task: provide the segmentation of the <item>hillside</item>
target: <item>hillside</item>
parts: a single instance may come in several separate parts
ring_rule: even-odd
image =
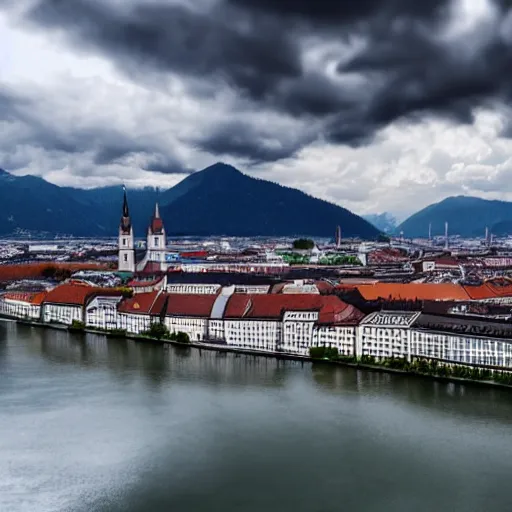
[[[444,234],[444,223],[449,222],[449,233],[453,235],[457,234],[465,237],[484,236],[486,226],[490,232],[496,235],[512,233],[512,203],[503,201],[489,200],[464,196],[448,197],[439,203],[433,204],[414,214],[403,222],[396,230],[403,231],[406,237],[427,237],[429,224],[432,223],[432,232],[434,236]]]
[[[188,177],[170,191],[180,188],[180,194],[162,210],[168,233],[254,236],[259,235],[282,236],[291,235],[332,236],[336,226],[340,224],[344,236],[360,236],[364,238],[376,237],[380,231],[366,221],[347,210],[328,202],[314,198],[300,191],[245,175],[233,167],[223,164],[216,164]]]
[[[343,208],[307,195],[300,191],[246,176],[232,166],[216,164],[202,171],[192,174],[173,187],[158,194],[161,211],[169,235],[232,235],[248,236],[265,235],[284,236],[288,235],[333,236],[336,225],[340,225],[344,236],[376,237],[379,231],[366,221]],[[122,187],[109,187],[87,190],[56,186],[34,176],[17,177],[0,170],[0,235],[7,236],[23,230],[38,234],[42,233],[81,236],[113,236],[117,234],[122,198]],[[151,187],[140,190],[128,190],[128,198],[136,236],[141,237],[145,235],[158,193]]]
[[[16,177],[4,171],[0,171],[0,235],[7,235],[22,230],[68,234],[72,233],[78,236],[86,236],[92,233],[101,235],[105,231],[99,226],[94,216],[91,216],[75,198],[73,194],[62,188],[47,182],[39,177],[31,176]]]

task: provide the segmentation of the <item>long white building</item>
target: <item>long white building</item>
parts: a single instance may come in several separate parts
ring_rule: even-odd
[[[164,323],[171,332],[186,332],[193,342],[215,343],[247,350],[308,356],[310,347],[322,346],[336,347],[341,355],[357,357],[370,356],[378,360],[391,358],[422,359],[433,359],[449,364],[475,365],[493,369],[512,369],[512,324],[504,321],[465,315],[438,315],[416,312],[382,311],[364,317],[360,311],[332,295],[304,294],[236,294],[236,286],[224,287],[214,294],[168,293],[163,289],[140,293],[125,299],[120,290],[99,288],[82,283],[70,282],[59,286],[48,292],[32,293],[11,292],[0,295],[0,314],[12,317],[68,325],[76,321],[84,322],[88,327],[103,329],[125,329],[128,333],[137,334],[147,331],[154,322]]]

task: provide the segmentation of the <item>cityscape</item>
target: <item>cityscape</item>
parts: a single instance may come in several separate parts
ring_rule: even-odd
[[[334,227],[332,240],[229,239],[168,240],[157,202],[146,231],[146,240],[136,239],[126,188],[120,210],[119,236],[117,242],[71,241],[52,244],[33,243],[27,244],[5,243],[0,313],[9,318],[61,328],[90,330],[175,343],[178,339],[203,348],[326,360],[337,363],[371,365],[382,369],[420,372],[437,377],[506,383],[512,382],[512,254],[507,239],[491,239],[488,232],[480,239],[449,238],[448,223],[443,237],[407,241],[401,236],[375,242],[343,238],[343,227]],[[21,273],[17,278],[8,275],[12,268]],[[22,260],[13,266],[9,261]]]
[[[490,512],[510,509],[509,476],[512,471],[512,11],[512,0],[0,0],[0,512]]]

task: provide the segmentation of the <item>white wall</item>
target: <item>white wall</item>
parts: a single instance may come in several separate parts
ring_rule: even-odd
[[[75,305],[49,304],[44,303],[42,307],[43,315],[43,322],[50,323],[54,322],[69,325],[71,325],[74,320],[82,322],[84,321],[83,307]]]
[[[86,325],[94,328],[107,329],[116,329],[118,325],[118,318],[117,309],[118,305],[121,300],[121,297],[95,297],[88,305],[86,309],[85,320]]]
[[[0,298],[0,313],[6,315],[12,316],[18,318],[27,318],[35,320],[39,319],[40,315],[41,309],[39,305],[34,305],[27,302]]]
[[[201,341],[207,338],[208,324],[208,319],[206,318],[183,317],[171,316],[165,316],[164,323],[170,332],[171,333],[184,332],[189,335],[191,341]]]

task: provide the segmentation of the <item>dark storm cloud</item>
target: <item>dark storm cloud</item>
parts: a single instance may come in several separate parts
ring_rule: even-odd
[[[348,23],[380,17],[391,19],[401,16],[424,19],[439,15],[447,4],[447,0],[426,0],[422,1],[402,0],[275,0],[228,0],[232,5],[272,13],[286,18],[292,16],[311,23],[321,22],[326,25],[337,26],[341,23]]]
[[[167,155],[159,154],[153,154],[150,158],[148,162],[143,166],[145,170],[158,173],[165,174],[191,174],[195,170],[185,167],[179,159]]]
[[[281,78],[299,76],[300,66],[297,50],[292,39],[286,36],[277,23],[270,22],[252,23],[247,18],[248,28],[238,29],[229,21],[225,19],[226,12],[205,14],[191,10],[179,5],[141,4],[132,8],[115,8],[104,1],[86,0],[43,0],[28,12],[28,19],[47,27],[65,29],[78,45],[98,48],[117,59],[121,65],[133,70],[133,63],[162,72],[184,73],[197,76],[224,80],[255,98],[261,97]]]
[[[270,162],[294,156],[305,144],[311,142],[313,138],[305,136],[300,131],[298,134],[282,133],[282,130],[271,130],[264,128],[259,129],[246,122],[236,121],[229,121],[217,125],[208,133],[194,141],[197,147],[204,151],[220,156],[229,155],[246,159],[253,163]]]
[[[416,120],[433,115],[468,123],[472,121],[474,108],[492,103],[509,103],[512,97],[512,76],[509,69],[512,58],[512,46],[501,37],[497,27],[480,39],[480,27],[463,41],[451,41],[438,35],[448,22],[453,3],[449,0],[414,1],[410,0],[221,0],[208,12],[171,4],[112,4],[105,0],[43,0],[29,11],[28,18],[40,26],[64,31],[78,46],[101,52],[127,71],[181,74],[186,77],[201,78],[219,87],[224,81],[252,103],[250,108],[267,109],[287,114],[300,120],[299,127],[307,120],[319,126],[319,135],[337,143],[358,145],[370,143],[378,130],[400,119]],[[248,126],[233,122],[224,124],[196,141],[201,149],[217,154],[240,156],[255,161],[271,161],[291,156],[312,138],[305,136],[291,138],[285,133],[275,135],[276,140],[269,140],[268,134],[263,137]],[[307,41],[346,43],[354,38],[364,43],[349,60],[340,53],[336,76],[329,75],[322,69],[308,70],[301,59]],[[344,80],[349,74],[363,78],[358,90],[349,89]],[[494,0],[502,11],[502,19],[510,6],[508,0]]]

